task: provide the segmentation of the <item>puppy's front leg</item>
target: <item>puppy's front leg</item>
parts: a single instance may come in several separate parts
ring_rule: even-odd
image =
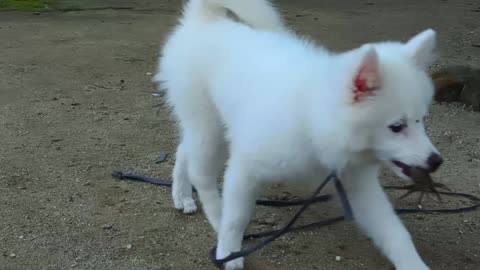
[[[255,201],[257,197],[260,185],[252,178],[247,176],[247,172],[242,168],[233,162],[229,162],[229,166],[225,174],[223,196],[222,220],[218,237],[217,253],[216,258],[221,260],[233,252],[240,251],[241,245],[245,230],[251,218],[255,205]],[[229,262],[225,266],[225,270],[236,270],[243,269],[243,257]]]
[[[429,269],[420,257],[411,239],[410,235],[395,212],[380,184],[378,178],[379,167],[371,165],[370,166],[354,167],[346,171],[343,180],[347,194],[352,206],[354,218],[359,227],[364,230],[382,252],[394,265],[397,270],[427,270]]]

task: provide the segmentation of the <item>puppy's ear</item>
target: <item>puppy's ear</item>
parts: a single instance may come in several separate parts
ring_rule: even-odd
[[[436,58],[435,50],[436,48],[436,33],[433,29],[428,29],[418,34],[409,40],[405,45],[405,49],[407,53],[415,62],[419,68],[424,69],[428,69],[432,65]]]
[[[359,64],[356,69],[352,80],[352,84],[353,102],[356,103],[360,103],[372,96],[374,96],[376,91],[380,88],[381,84],[381,73],[380,75],[378,56],[376,51],[371,45],[366,45],[359,49],[360,58]]]

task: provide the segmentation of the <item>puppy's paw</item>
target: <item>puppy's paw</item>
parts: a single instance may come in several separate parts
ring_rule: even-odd
[[[183,213],[188,214],[193,214],[197,211],[197,207],[192,197],[176,196],[174,194],[173,198],[174,206],[176,209],[183,210]]]
[[[427,265],[422,262],[420,262],[413,265],[406,265],[394,268],[396,269],[394,270],[430,270],[430,269]]]
[[[225,264],[225,270],[243,270],[244,268],[244,258],[238,258],[240,259],[236,259]]]
[[[183,202],[183,213],[188,214],[193,214],[197,211],[197,207],[193,199],[191,198],[189,199],[185,199]]]
[[[227,270],[243,270],[244,268],[244,259],[243,257],[228,262],[224,265],[224,269]],[[217,248],[216,254],[216,258],[218,259],[222,259],[227,257],[227,256],[231,254],[231,253],[225,250],[219,249]]]

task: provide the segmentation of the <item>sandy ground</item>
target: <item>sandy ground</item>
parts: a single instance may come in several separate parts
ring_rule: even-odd
[[[137,7],[137,10],[92,10],[39,14],[11,12],[0,12],[0,269],[213,269],[206,256],[215,238],[202,212],[188,217],[173,209],[169,189],[136,182],[122,182],[109,177],[112,170],[131,171],[170,179],[176,142],[174,128],[159,96],[154,98],[150,72],[154,72],[159,46],[168,30],[174,25],[180,1],[123,1],[97,1],[96,5]],[[360,1],[284,1],[279,3],[291,26],[336,50],[352,48],[363,42],[384,39],[405,39],[428,26],[439,30],[440,65],[465,64],[480,67],[480,49],[471,45],[480,38],[480,4],[475,0],[441,1],[398,1],[388,0]],[[391,265],[353,225],[345,222],[325,228],[289,234],[247,259],[251,269],[392,269]],[[458,104],[441,105],[435,104],[428,122],[429,132],[446,158],[446,162],[436,178],[456,190],[480,195],[480,114]],[[480,269],[480,212],[452,215],[411,215],[403,217],[421,254],[433,269]],[[269,209],[259,207],[249,231],[276,229],[293,215],[294,209]],[[326,204],[311,209],[303,220],[312,221],[341,213],[338,207]],[[169,152],[167,162],[155,163],[159,152]],[[463,201],[447,199],[444,206],[458,206]],[[387,172],[384,179],[390,182],[397,181]],[[426,206],[438,207],[436,203],[427,200]],[[413,203],[407,201],[404,205],[414,207]]]

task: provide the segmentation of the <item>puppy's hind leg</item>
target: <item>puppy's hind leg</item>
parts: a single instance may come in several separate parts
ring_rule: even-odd
[[[201,130],[195,130],[195,135],[189,136],[188,143],[188,171],[190,179],[197,191],[204,211],[213,229],[218,233],[221,217],[221,198],[217,186],[217,177],[224,165],[225,161],[224,143],[221,125],[217,128],[210,123],[210,125],[206,124]]]
[[[175,166],[173,172],[172,195],[175,208],[182,210],[186,214],[192,214],[196,212],[197,208],[193,199],[192,194],[192,185],[188,176],[188,158],[186,150],[186,146],[184,142],[181,142],[177,149]]]
[[[174,183],[173,196],[176,207],[183,208],[186,213],[194,210],[191,198],[191,183],[196,189],[204,211],[212,227],[217,231],[221,216],[221,199],[216,184],[216,179],[225,162],[225,151],[224,126],[214,104],[210,101],[210,96],[204,88],[199,87],[200,83],[188,73],[179,72],[175,78],[179,80],[170,80],[167,86],[169,90],[168,95],[169,102],[172,106],[182,132],[182,141],[177,151],[177,162],[174,172]]]

